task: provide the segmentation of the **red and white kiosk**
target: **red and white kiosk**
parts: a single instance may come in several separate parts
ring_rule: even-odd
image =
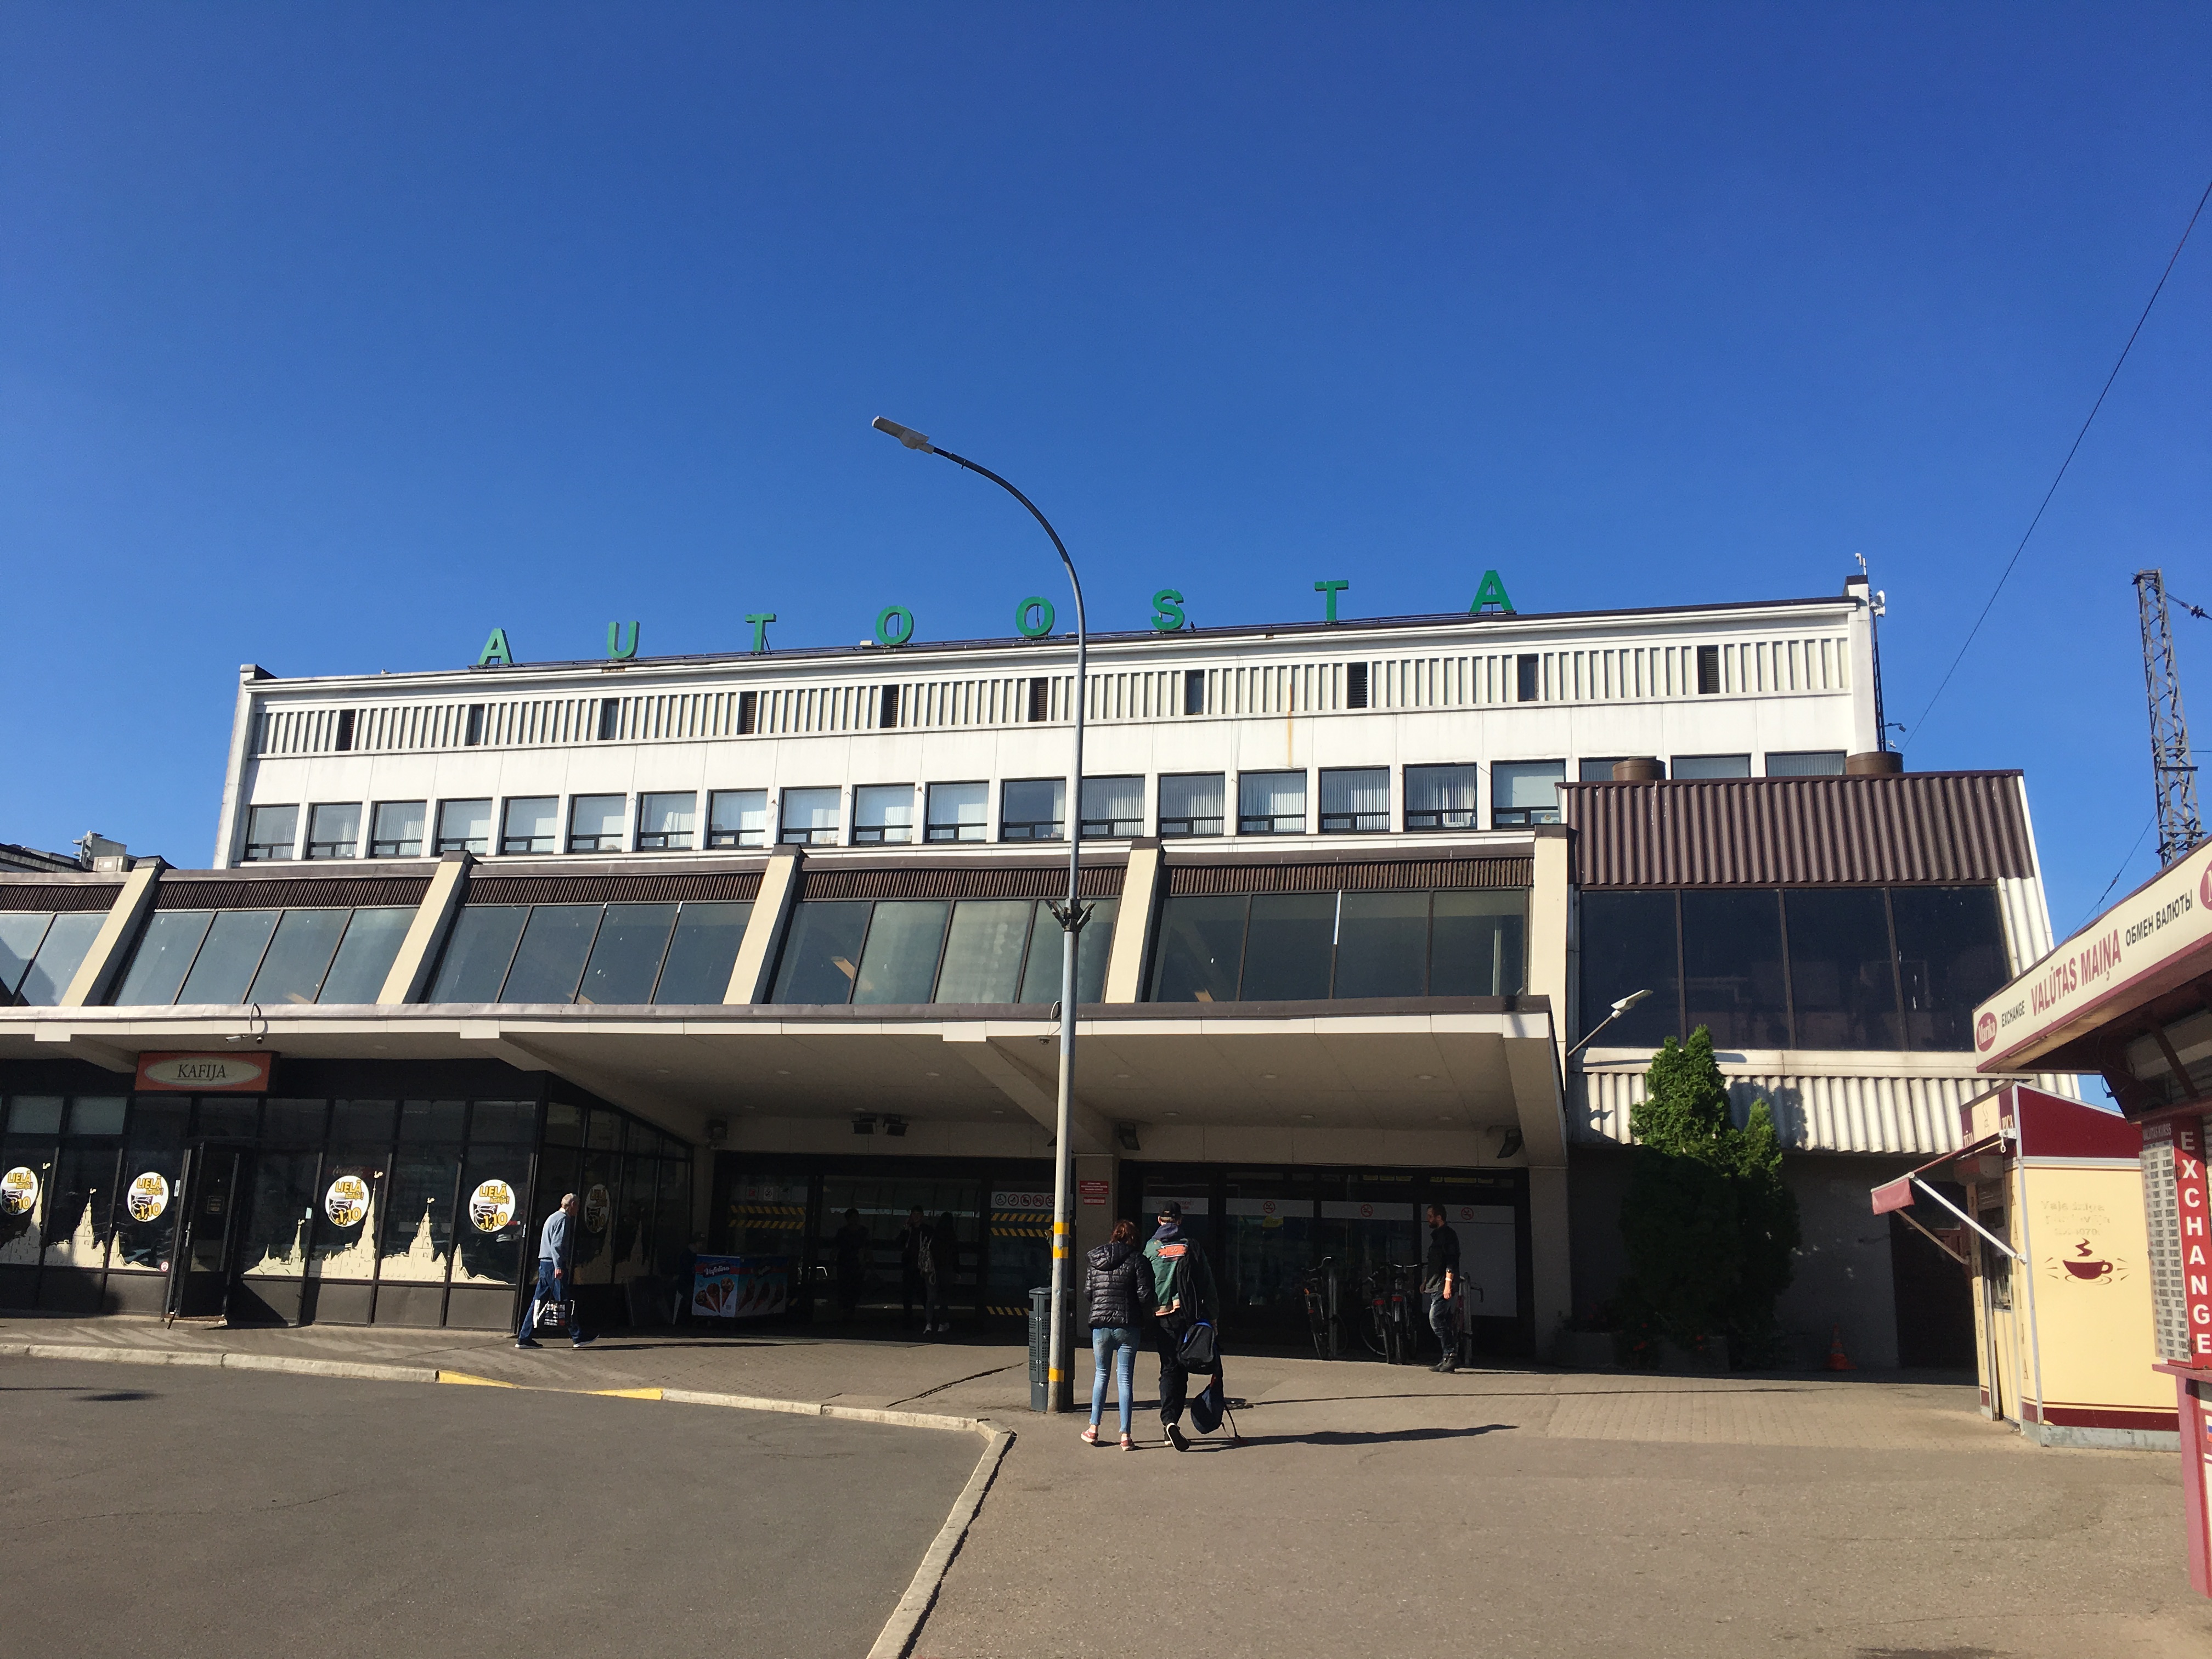
[[[2115,905],[1977,1009],[1977,1068],[1985,1073],[2096,1072],[2103,1075],[2126,1118],[2142,1130],[2141,1166],[2153,1304],[2145,1362],[2172,1379],[2177,1398],[2191,1582],[2198,1593],[2212,1597],[2212,1194],[2208,1194],[2204,1153],[2212,1123],[2212,847],[2197,850]]]

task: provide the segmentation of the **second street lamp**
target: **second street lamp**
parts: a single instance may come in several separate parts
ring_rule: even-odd
[[[1066,899],[1050,905],[1063,930],[1063,957],[1058,1018],[1060,1042],[1054,1137],[1054,1190],[1051,1265],[1047,1411],[1062,1411],[1062,1393],[1071,1377],[1066,1323],[1072,1231],[1071,1133],[1079,934],[1091,910],[1079,898],[1082,817],[1080,795],[1087,682],[1087,631],[1080,580],[1064,544],[1043,514],[1014,485],[992,471],[935,445],[922,433],[879,416],[871,424],[914,451],[938,455],[1002,487],[1030,512],[1051,539],[1071,582],[1076,612],[1077,653],[1073,700],[1073,750],[1063,808],[1070,847]]]

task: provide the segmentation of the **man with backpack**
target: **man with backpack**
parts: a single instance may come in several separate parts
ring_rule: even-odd
[[[1217,1305],[1212,1276],[1200,1246],[1183,1231],[1181,1202],[1170,1199],[1160,1205],[1157,1216],[1158,1230],[1143,1251],[1153,1273],[1160,1373],[1159,1406],[1164,1435],[1178,1452],[1188,1449],[1188,1442],[1181,1427],[1190,1370],[1182,1350],[1198,1325],[1212,1326]],[[1215,1366],[1210,1342],[1202,1368],[1210,1374]]]

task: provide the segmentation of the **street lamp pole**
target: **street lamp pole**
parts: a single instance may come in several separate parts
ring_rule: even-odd
[[[1591,1042],[1603,1029],[1653,994],[1649,988],[1633,992],[1615,1001],[1606,1016],[1583,1036],[1569,1048],[1563,1059],[1571,1059]]]
[[[1054,1183],[1047,1412],[1060,1413],[1062,1389],[1070,1372],[1066,1322],[1073,1224],[1071,1137],[1079,936],[1091,908],[1079,901],[1082,824],[1080,794],[1087,687],[1087,628],[1080,580],[1066,548],[1045,515],[1012,483],[988,468],[934,445],[923,434],[879,416],[871,424],[914,451],[938,455],[1002,487],[1032,514],[1053,543],[1071,583],[1076,611],[1077,654],[1073,699],[1073,751],[1064,805],[1070,849],[1066,900],[1051,907],[1064,932],[1060,997],[1057,1011],[1060,1040],[1054,1135]]]

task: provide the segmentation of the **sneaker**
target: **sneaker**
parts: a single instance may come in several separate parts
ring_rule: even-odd
[[[1165,1425],[1166,1436],[1175,1449],[1179,1452],[1188,1451],[1189,1443],[1178,1424]]]
[[[531,1337],[525,1336],[516,1340],[515,1346],[518,1349],[535,1349],[542,1346]]]
[[[580,1348],[597,1340],[595,1334],[580,1334],[572,1338],[572,1347]]]

